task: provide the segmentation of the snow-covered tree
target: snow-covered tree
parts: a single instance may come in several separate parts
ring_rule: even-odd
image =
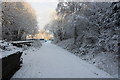
[[[1,1],[0,4],[0,41],[2,38],[2,5],[1,7],[2,3]]]
[[[34,13],[35,11],[33,9],[28,3],[24,2],[3,2],[2,5],[2,15],[3,13],[2,20],[2,36],[3,34],[2,38],[4,39],[11,40],[20,40],[25,39],[26,35],[29,34],[35,34],[37,31],[37,27],[36,14]]]

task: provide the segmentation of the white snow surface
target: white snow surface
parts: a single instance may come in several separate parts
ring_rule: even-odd
[[[11,43],[22,43],[29,42],[33,42],[31,41],[11,41]]]
[[[49,43],[43,43],[43,46],[40,48],[36,48],[38,49],[33,48],[26,50],[22,56],[23,60],[23,64],[20,70],[16,72],[13,78],[114,78],[111,76],[107,73],[102,70],[99,69],[91,64],[88,63],[84,61],[78,57],[71,53],[53,44]]]
[[[22,49],[12,45],[11,43],[4,41],[0,40],[0,46],[5,46],[7,48],[4,50],[3,51],[0,47],[0,59],[8,56],[14,54],[19,51],[22,52]]]

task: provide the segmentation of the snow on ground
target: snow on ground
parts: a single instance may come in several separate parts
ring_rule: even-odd
[[[36,48],[32,48],[23,52],[25,53],[22,55],[23,61],[23,65],[19,71],[12,77],[15,78],[113,78],[109,74],[101,70],[90,64],[89,64],[82,60],[78,57],[63,49],[53,44],[49,43],[44,43],[42,47],[40,48],[34,49]]]
[[[0,59],[4,57],[6,57],[19,51],[21,52],[23,50],[20,48],[18,48],[14,46],[10,43],[5,41],[0,40]],[[5,49],[2,49],[3,48]]]
[[[96,49],[97,47],[93,49],[93,50],[88,53],[86,52],[87,53],[83,55],[81,54],[82,52],[81,53],[82,49],[84,52],[85,48],[83,47],[79,48],[75,46],[74,45],[74,39],[72,38],[70,39],[64,40],[56,44],[57,45],[69,51],[70,52],[71,52],[82,59],[83,60],[89,63],[94,65],[100,69],[105,70],[103,71],[107,72],[113,76],[117,78],[118,78],[118,59],[116,54],[115,53],[105,52],[99,51],[99,48],[97,51]],[[98,51],[98,53],[92,52],[95,50],[96,50],[96,52]],[[92,53],[96,53],[94,54]],[[92,56],[94,55],[94,57]]]

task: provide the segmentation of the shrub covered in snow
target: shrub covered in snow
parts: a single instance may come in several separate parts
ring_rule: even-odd
[[[40,41],[41,40],[34,40],[32,44],[32,47],[36,48],[40,48],[42,45]]]

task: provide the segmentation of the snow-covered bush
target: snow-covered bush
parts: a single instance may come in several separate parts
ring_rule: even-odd
[[[34,40],[32,44],[32,47],[36,48],[40,48],[42,45],[40,41],[41,40]]]

